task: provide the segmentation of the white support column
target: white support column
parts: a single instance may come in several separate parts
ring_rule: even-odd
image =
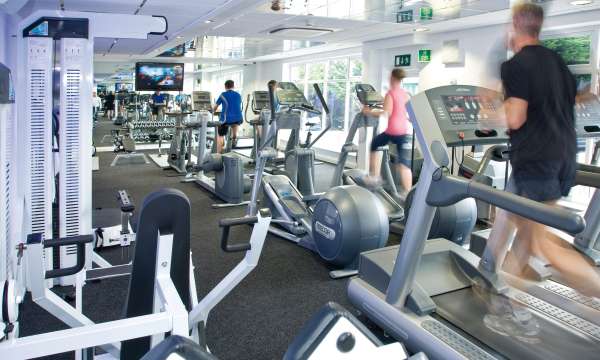
[[[382,82],[382,67],[381,60],[383,50],[371,49],[366,46],[363,49],[363,55],[362,55],[364,67],[363,74],[363,82],[373,85],[376,90],[380,89]],[[372,139],[372,132],[360,126],[358,134],[357,168],[361,170],[368,171],[370,166],[369,162],[370,146]]]
[[[41,233],[44,238],[52,238],[52,215],[51,206],[54,193],[54,174],[53,169],[54,159],[52,151],[52,127],[47,125],[52,123],[52,92],[53,42],[52,38],[20,38],[19,45],[19,69],[23,82],[17,85],[17,99],[18,103],[17,126],[19,126],[19,167],[19,176],[22,180],[24,185],[24,218],[23,231],[20,235],[19,241],[24,242],[28,234],[35,233]],[[45,251],[44,256],[49,269],[52,265],[52,257],[50,251]]]

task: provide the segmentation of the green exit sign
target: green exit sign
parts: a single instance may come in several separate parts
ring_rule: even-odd
[[[397,67],[407,67],[411,65],[411,54],[402,54],[404,55],[399,55],[395,56],[394,66]]]
[[[413,10],[407,10],[405,11],[400,11],[397,15],[397,23],[413,22]]]
[[[419,10],[420,20],[432,20],[433,18],[433,8],[428,6],[424,7],[421,7]]]
[[[431,60],[431,50],[429,49],[420,49],[418,53],[418,62],[425,63],[430,62]]]

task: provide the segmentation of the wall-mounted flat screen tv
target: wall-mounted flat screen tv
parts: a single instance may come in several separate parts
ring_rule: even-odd
[[[136,91],[154,91],[158,90],[163,91],[183,91],[184,73],[184,63],[163,63],[149,62],[147,63],[136,63],[136,73],[135,75]]]

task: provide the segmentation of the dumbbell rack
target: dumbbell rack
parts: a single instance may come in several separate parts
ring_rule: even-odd
[[[153,121],[155,120],[143,120],[141,121],[137,120],[130,123],[132,138],[137,142],[153,142],[157,140],[160,142],[163,140],[169,140],[172,138],[176,124],[174,119],[166,118],[168,119]]]

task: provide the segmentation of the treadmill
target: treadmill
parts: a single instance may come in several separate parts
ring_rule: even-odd
[[[449,174],[450,152],[447,144],[459,138],[467,140],[484,137],[503,136],[498,116],[493,113],[503,103],[501,94],[473,86],[452,85],[428,90],[413,97],[408,108],[424,158],[424,165],[401,245],[374,250],[361,254],[358,276],[349,282],[348,295],[354,305],[389,334],[405,343],[410,350],[424,351],[430,359],[597,359],[600,348],[600,327],[502,282],[497,273],[488,270],[490,259],[483,260],[464,248],[445,239],[427,240],[436,206],[445,206],[468,197],[483,200],[513,213],[573,234],[581,232],[586,225],[581,217],[567,210],[551,207],[462,178]],[[513,336],[502,336],[487,328],[483,321],[489,303],[500,298],[508,299],[528,308],[541,327],[535,342],[525,342]],[[486,130],[478,128],[457,133],[451,121],[476,124],[476,120],[486,120]],[[484,119],[480,112],[483,107],[492,113],[492,118]],[[481,291],[482,287],[473,284],[485,284],[489,291]],[[484,90],[494,96],[479,96]]]
[[[587,223],[586,230],[575,237],[574,246],[592,261],[596,266],[600,266],[600,223],[598,220],[600,217],[600,191],[595,191],[587,209],[585,216]],[[576,133],[579,139],[596,138],[600,138],[600,97],[596,96],[583,103],[577,104],[575,109],[576,117]],[[598,188],[598,178],[592,175],[599,172],[600,168],[594,166],[580,165],[577,179],[577,183],[586,182],[582,185]],[[599,143],[596,143],[593,158],[593,165],[597,165]]]
[[[529,259],[529,279],[525,280],[511,276],[507,278],[512,285],[535,296],[539,297],[553,305],[593,324],[600,327],[600,301],[590,298],[579,293],[565,284],[559,273],[555,272],[549,264],[544,260],[533,257]],[[595,191],[584,215],[586,226],[585,230],[574,236],[573,246],[597,266],[600,266],[600,204],[600,192]],[[576,122],[576,135],[579,140],[590,138],[600,137],[600,98],[594,97],[583,103],[577,104],[575,108]],[[595,188],[600,188],[600,167],[579,164],[575,184]],[[479,255],[483,253],[483,249],[492,229],[487,229],[479,232],[471,238],[478,240],[476,246],[471,242],[471,250]],[[519,247],[513,245],[512,251],[520,251]]]

